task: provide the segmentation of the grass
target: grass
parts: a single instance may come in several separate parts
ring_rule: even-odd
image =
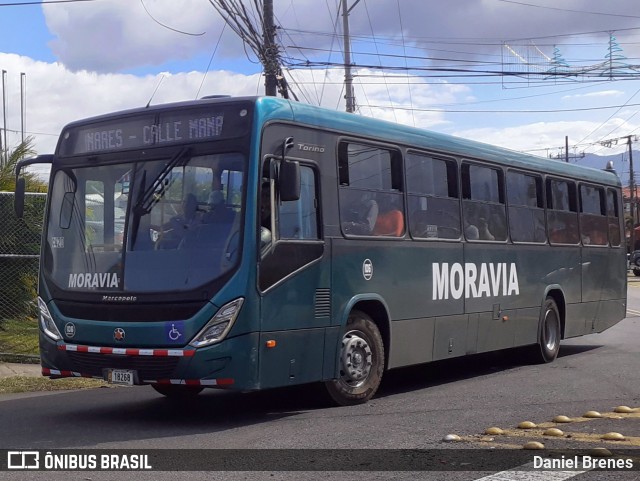
[[[0,362],[30,362],[37,363],[39,359],[38,334],[38,319],[5,319],[0,322]],[[0,379],[0,394],[42,391],[53,391],[96,388],[101,387],[109,387],[110,385],[103,381],[95,379],[77,378],[65,378],[52,380],[46,377],[36,376],[13,376]]]
[[[73,378],[67,378],[51,380],[45,377],[13,376],[12,377],[0,378],[0,394],[18,393],[40,391],[53,391],[96,388],[101,387],[110,387],[110,385],[103,381],[95,379]]]
[[[7,355],[16,357],[29,356],[35,357],[35,362],[39,358],[38,345],[38,323],[37,319],[5,319],[0,322],[0,355],[7,356]],[[6,359],[9,361],[14,361],[14,359]]]

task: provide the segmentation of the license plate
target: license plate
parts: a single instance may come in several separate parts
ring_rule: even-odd
[[[107,371],[106,381],[109,382],[107,383],[133,386],[135,383],[135,370],[128,370],[111,369]]]

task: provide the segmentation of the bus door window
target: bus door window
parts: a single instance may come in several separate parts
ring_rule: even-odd
[[[462,164],[463,211],[465,226],[465,237],[470,240],[475,239],[493,241],[503,241],[507,239],[506,217],[502,170],[471,164]]]
[[[272,211],[272,198],[271,181],[267,178],[263,178],[260,187],[260,212],[260,248],[263,252],[271,245],[273,238]]]
[[[279,201],[274,182],[263,180],[261,189],[260,210],[260,230],[261,256],[259,268],[258,284],[260,291],[265,291],[291,274],[322,257],[324,248],[321,238],[317,175],[313,168],[300,164],[301,184],[300,199],[293,201]]]
[[[549,234],[549,238],[552,243],[559,244],[578,244],[580,239],[578,227],[576,187],[574,182],[549,178],[547,181],[547,203],[548,209],[547,214]]]
[[[423,154],[409,152],[406,157],[408,204],[409,226],[411,235],[416,238],[449,239],[460,239],[460,212],[458,195],[457,166],[454,161],[439,159]]]
[[[278,239],[315,240],[319,239],[318,228],[318,204],[316,192],[316,187],[314,171],[309,166],[300,166],[301,178],[301,195],[299,200],[284,202],[279,202],[277,206],[278,213],[277,217],[278,221]]]
[[[509,171],[507,175],[507,197],[509,208],[509,223],[510,235],[513,242],[527,242],[542,243],[546,242],[545,218],[542,185],[542,178],[537,175],[524,174],[519,172]]]

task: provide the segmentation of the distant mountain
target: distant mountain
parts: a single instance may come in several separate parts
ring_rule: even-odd
[[[584,158],[570,159],[570,163],[572,163],[587,167],[598,169],[604,169],[609,161],[613,162],[614,168],[620,178],[623,185],[629,185],[630,177],[630,168],[628,156],[628,152],[605,156],[590,154],[586,154]],[[634,166],[634,175],[637,184],[640,179],[639,170],[640,172],[640,151],[634,150],[633,152]]]

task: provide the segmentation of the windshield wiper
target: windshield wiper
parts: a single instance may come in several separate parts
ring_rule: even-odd
[[[162,192],[163,191],[162,187],[166,178],[168,177],[175,166],[191,151],[191,147],[185,147],[180,151],[167,163],[151,185],[144,191],[144,185],[141,186],[139,199],[133,209],[134,214],[139,216],[147,214],[151,211],[153,205],[160,200],[153,195],[158,191]]]
[[[132,249],[135,244],[137,237],[138,230],[140,222],[141,215],[138,211],[138,206],[142,206],[142,198],[144,194],[146,183],[146,168],[142,174],[142,178],[140,182],[140,186],[138,198],[135,206],[133,209],[132,224],[132,228],[130,229],[131,235],[131,244]]]

